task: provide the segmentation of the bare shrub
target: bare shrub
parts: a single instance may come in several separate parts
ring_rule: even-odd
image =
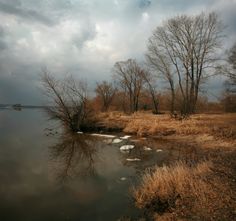
[[[86,84],[80,81],[76,82],[71,75],[62,80],[59,80],[53,77],[48,71],[44,71],[41,78],[42,84],[46,95],[49,99],[50,104],[46,109],[51,118],[57,119],[61,121],[65,127],[67,129],[71,131],[75,132],[79,130],[86,125],[90,111],[87,104],[87,93]]]

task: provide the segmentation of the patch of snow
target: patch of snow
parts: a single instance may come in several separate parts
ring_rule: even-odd
[[[120,180],[122,181],[124,181],[128,178],[125,177],[121,177]]]
[[[122,140],[118,138],[115,139],[111,142],[114,144],[116,144],[122,142]]]
[[[160,149],[157,149],[156,152],[162,152],[164,150]]]
[[[107,138],[113,138],[117,137],[113,135],[99,134],[94,133],[89,135],[94,136],[95,136]]]
[[[83,132],[79,131],[78,130],[77,134],[83,134]]]
[[[124,145],[120,147],[120,150],[123,151],[130,150],[134,148],[134,145]]]
[[[137,161],[141,161],[141,159],[137,158],[127,158],[126,161],[132,162]]]
[[[150,151],[153,150],[149,147],[145,146],[142,148],[146,151]]]
[[[124,139],[128,139],[132,136],[126,135],[124,136],[119,138]]]

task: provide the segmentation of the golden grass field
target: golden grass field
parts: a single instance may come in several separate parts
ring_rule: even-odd
[[[146,112],[140,112],[130,115],[126,115],[119,112],[99,113],[98,118],[99,123],[108,128],[120,128],[126,133],[134,135],[138,137],[149,137],[156,140],[157,145],[164,142],[166,148],[178,149],[184,157],[173,160],[170,164],[159,167],[150,168],[144,172],[138,186],[133,187],[131,191],[137,207],[145,211],[149,218],[148,220],[162,221],[181,220],[209,220],[230,221],[236,220],[236,114],[199,114],[193,115],[187,119],[180,120],[171,118],[168,114],[156,115]]]
[[[134,134],[138,136],[156,136],[158,135],[163,136],[175,134],[178,135],[190,135],[205,134],[212,135],[218,138],[223,138],[236,139],[236,114],[197,114],[192,116],[187,119],[182,120],[178,120],[171,118],[169,114],[158,115],[154,115],[148,112],[138,112],[131,115],[126,115],[120,112],[110,112],[106,113],[100,113],[98,116],[99,122],[108,127],[115,127],[122,128],[125,133]]]

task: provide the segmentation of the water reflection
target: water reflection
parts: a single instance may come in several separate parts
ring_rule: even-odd
[[[59,137],[59,142],[55,145],[49,147],[50,157],[54,164],[54,169],[58,180],[64,183],[67,179],[74,178],[80,176],[84,176],[93,175],[96,173],[94,165],[95,159],[97,160],[98,147],[99,141],[95,137],[70,133],[65,133]]]
[[[98,141],[95,137],[75,134],[75,135],[64,134],[60,136],[50,129],[45,130],[45,128],[50,128],[55,125],[58,132],[61,133],[60,127],[58,128],[59,123],[52,121],[47,121],[47,115],[41,110],[36,110],[24,109],[21,111],[0,111],[0,181],[0,195],[1,199],[0,204],[0,220],[9,221],[15,220],[20,221],[32,220],[37,221],[46,221],[55,220],[59,221],[70,220],[78,220],[82,221],[93,220],[101,220],[105,221],[116,220],[122,215],[127,215],[134,216],[139,213],[134,206],[130,198],[129,189],[132,182],[131,177],[135,176],[136,171],[134,167],[135,162],[128,167],[123,164],[120,158],[125,156],[120,151],[118,146],[112,145],[102,141]],[[126,177],[126,181],[121,181],[121,177]]]
[[[136,218],[140,213],[134,206],[130,193],[130,188],[140,176],[140,172],[151,166],[165,164],[170,160],[177,160],[183,155],[182,151],[186,151],[186,160],[193,158],[195,150],[189,150],[180,143],[148,139],[139,139],[134,137],[117,144],[112,143],[112,140],[99,138],[88,135],[84,135],[63,133],[59,123],[55,121],[47,121],[47,115],[41,110],[22,109],[22,111],[0,111],[0,177],[1,181],[0,186],[0,220],[9,221],[15,220],[19,221],[32,220],[36,221],[65,220],[78,220],[82,221],[93,220],[101,220],[105,221],[116,220],[124,214]],[[130,151],[125,153],[120,151],[121,145],[131,145],[136,147]],[[141,161],[126,161],[135,158]],[[57,130],[46,129],[53,127]],[[159,148],[162,152],[156,152]],[[122,135],[117,133],[117,137]]]

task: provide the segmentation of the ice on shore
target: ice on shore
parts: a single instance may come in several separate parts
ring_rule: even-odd
[[[127,158],[126,161],[133,162],[137,161],[141,161],[141,159],[137,158]]]
[[[124,136],[119,138],[124,139],[128,139],[132,136],[126,135]]]
[[[107,138],[114,138],[117,136],[104,134],[98,134],[94,133],[89,135],[94,136]]]
[[[115,139],[111,142],[114,144],[116,144],[122,142],[122,140],[118,138]]]
[[[149,147],[145,146],[142,148],[146,151],[150,151],[153,150]]]
[[[130,150],[134,148],[134,145],[124,145],[120,147],[121,152],[122,151],[125,151]]]
[[[157,149],[156,152],[162,152],[164,150],[160,149]]]

